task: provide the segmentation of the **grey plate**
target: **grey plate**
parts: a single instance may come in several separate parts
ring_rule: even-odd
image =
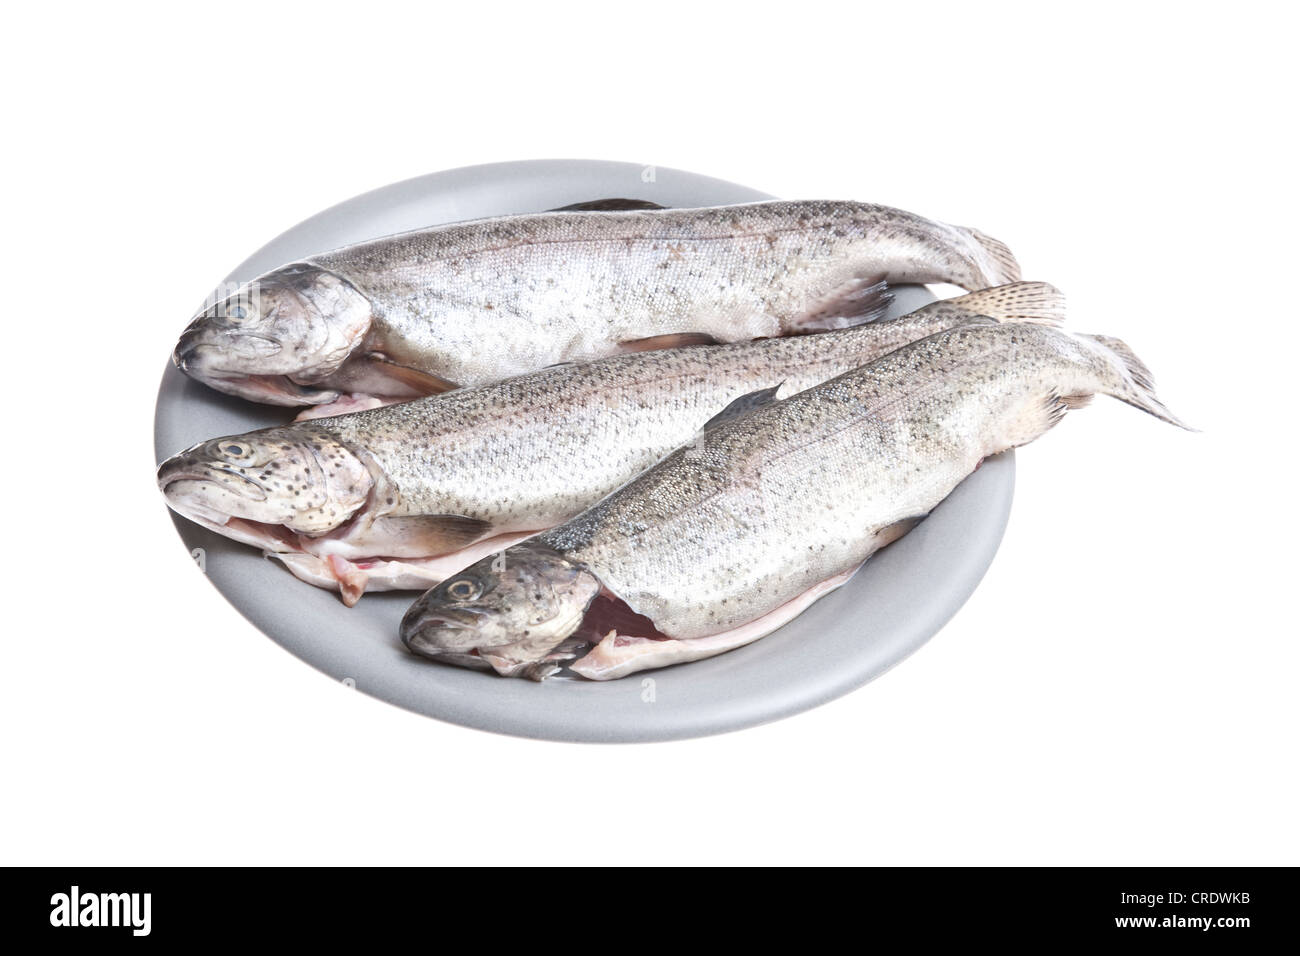
[[[440,665],[408,655],[397,637],[397,624],[414,593],[372,593],[349,611],[335,595],[301,583],[255,551],[177,517],[177,530],[190,549],[203,549],[203,564],[213,585],[255,626],[307,663],[380,699],[442,720],[500,733],[566,741],[627,742],[678,739],[734,730],[800,712],[861,686],[913,652],[942,626],[972,593],[991,561],[1007,523],[1014,485],[1014,459],[1009,453],[992,460],[966,481],[919,527],[871,560],[850,583],[820,601],[794,622],[754,644],[714,658],[606,683],[556,679],[539,684]],[[771,199],[753,189],[681,171],[599,161],[535,161],[486,165],[441,172],[384,187],[328,209],[275,238],[238,267],[226,281],[242,281],[296,258],[358,241],[442,222],[539,210],[604,197],[644,198],[678,208]],[[292,413],[223,396],[183,376],[168,363],[156,406],[155,445],[159,461],[201,440],[285,422]],[[900,288],[893,313],[901,314],[933,298],[924,288]]]

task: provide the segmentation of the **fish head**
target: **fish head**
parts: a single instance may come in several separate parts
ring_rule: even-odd
[[[405,614],[400,631],[403,642],[414,653],[451,664],[482,668],[485,664],[504,676],[526,676],[540,679],[555,669],[552,653],[578,629],[589,606],[602,587],[593,573],[547,546],[526,541],[497,554],[486,557],[425,593]]]
[[[301,428],[272,428],[202,442],[165,460],[157,471],[157,481],[169,506],[179,514],[233,538],[273,550],[280,550],[286,535],[320,536],[342,525],[367,504],[376,481],[366,463],[346,445],[323,432]]]
[[[297,264],[273,271],[246,284],[196,316],[179,339],[172,360],[181,371],[217,390],[255,401],[281,405],[310,405],[334,401],[340,392],[321,385],[360,347],[373,320],[371,302],[343,278],[309,264]]]

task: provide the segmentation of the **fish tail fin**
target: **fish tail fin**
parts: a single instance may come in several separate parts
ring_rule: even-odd
[[[981,290],[941,301],[938,305],[957,308],[989,317],[1001,323],[1029,323],[1057,327],[1065,322],[1065,295],[1049,283],[1030,281],[1018,281]]]
[[[956,227],[970,241],[973,253],[972,261],[975,271],[971,284],[962,283],[963,288],[974,290],[1017,282],[1021,277],[1021,269],[1013,253],[1006,244],[973,228]]]
[[[1144,411],[1165,422],[1190,431],[1198,430],[1183,422],[1156,396],[1154,379],[1149,369],[1125,342],[1117,338],[1103,335],[1079,335],[1081,339],[1089,343],[1107,360],[1112,372],[1106,387],[1099,390]]]

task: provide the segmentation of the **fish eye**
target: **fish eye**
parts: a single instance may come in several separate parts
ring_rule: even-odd
[[[252,318],[255,311],[249,302],[243,299],[225,303],[219,310],[220,317],[228,323],[239,324]]]
[[[482,585],[476,580],[467,576],[451,581],[446,587],[446,592],[449,597],[459,601],[471,600],[478,597],[482,592]]]
[[[251,454],[251,448],[236,442],[223,442],[217,446],[218,452],[225,457],[234,459],[243,458]]]

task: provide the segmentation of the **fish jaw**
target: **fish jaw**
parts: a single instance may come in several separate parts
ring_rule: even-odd
[[[191,353],[184,356],[173,356],[173,360],[180,371],[218,391],[253,402],[289,407],[322,405],[335,402],[341,397],[337,390],[307,386],[296,382],[288,376],[254,375],[231,375],[203,369],[201,356]]]
[[[164,495],[171,510],[188,520],[234,541],[254,547],[266,553],[301,552],[304,536],[279,523],[262,521],[238,516],[205,506],[194,492],[204,480],[181,478],[168,482],[164,490]]]

